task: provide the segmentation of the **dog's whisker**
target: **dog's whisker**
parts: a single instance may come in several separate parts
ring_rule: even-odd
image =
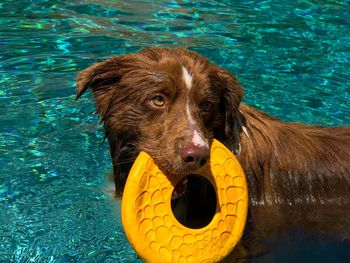
[[[112,163],[115,165],[120,165],[130,163],[132,163],[136,160],[134,159],[129,159],[131,160],[121,161],[123,162]]]

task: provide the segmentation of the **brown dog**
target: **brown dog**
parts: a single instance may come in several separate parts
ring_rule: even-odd
[[[236,78],[225,70],[213,64],[198,54],[179,48],[149,48],[137,53],[113,57],[90,67],[79,74],[77,84],[77,99],[90,87],[97,104],[97,112],[101,117],[110,146],[110,152],[113,163],[114,178],[117,195],[121,194],[130,168],[137,154],[142,150],[150,154],[163,171],[169,174],[194,174],[209,158],[210,141],[215,138],[226,144],[237,156],[248,179],[250,200],[248,225],[242,241],[233,254],[237,257],[251,256],[265,249],[264,242],[294,229],[300,229],[308,233],[325,234],[336,238],[347,239],[350,235],[350,128],[336,128],[316,127],[295,123],[285,123],[258,110],[241,103],[243,91]],[[204,202],[210,198],[203,189],[196,192]]]

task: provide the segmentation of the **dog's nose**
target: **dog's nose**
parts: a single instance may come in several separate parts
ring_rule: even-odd
[[[180,155],[182,159],[186,164],[192,168],[199,168],[205,165],[207,161],[209,158],[209,149],[206,147],[201,146],[197,146],[193,144],[188,144],[183,146],[180,152]]]

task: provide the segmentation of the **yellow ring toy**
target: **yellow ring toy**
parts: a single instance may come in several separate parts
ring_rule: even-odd
[[[199,175],[203,176],[211,182],[216,192],[217,198],[216,211],[212,220],[207,226],[199,229],[192,229],[184,226],[176,220],[171,208],[171,198],[174,188],[181,178],[177,178],[172,182],[160,170],[148,154],[141,152],[137,158],[128,176],[122,200],[122,223],[129,242],[141,258],[147,262],[218,262],[231,252],[242,236],[246,221],[248,205],[248,194],[246,181],[244,173],[239,163],[233,154],[222,144],[216,140],[212,141],[210,161],[204,166]]]

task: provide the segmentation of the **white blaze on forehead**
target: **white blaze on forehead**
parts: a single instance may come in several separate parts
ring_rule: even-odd
[[[182,67],[183,71],[183,79],[188,89],[191,89],[192,85],[192,76],[188,70],[184,67]]]
[[[187,117],[189,124],[190,128],[193,129],[193,133],[192,142],[195,146],[199,146],[209,148],[209,144],[207,140],[204,137],[199,130],[198,126],[192,116],[190,110],[189,106],[189,102],[187,101],[186,107],[186,111]]]
[[[195,125],[195,122],[190,112],[189,106],[189,102],[187,100],[186,108],[186,112],[188,120],[191,126]]]

